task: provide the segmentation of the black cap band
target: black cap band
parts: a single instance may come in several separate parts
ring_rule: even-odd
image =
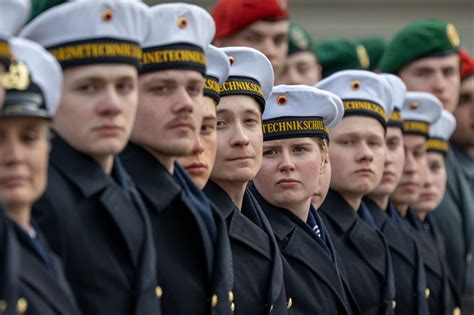
[[[397,108],[394,108],[394,110],[391,114],[387,123],[387,126],[390,127],[397,127],[403,130],[403,120],[401,115],[401,111]]]
[[[427,122],[415,120],[404,120],[403,125],[403,134],[406,135],[419,135],[428,138],[429,130],[429,126],[430,126]]]
[[[262,89],[259,83],[255,80],[251,78],[247,77],[234,76],[230,76],[225,83],[220,86],[220,96],[222,97],[230,95],[248,95],[254,97],[259,104],[261,108],[261,112],[263,113],[265,106],[265,100]]]
[[[206,57],[202,48],[194,45],[182,43],[168,45],[144,48],[143,50],[141,74],[157,71],[173,69],[194,70],[199,72],[204,75],[206,71]]]
[[[280,117],[272,119],[264,120],[262,124],[264,141],[268,141],[288,138],[313,137],[328,138],[328,131],[321,117]]]
[[[427,151],[430,152],[437,152],[446,155],[448,151],[449,147],[449,143],[445,140],[440,138],[428,138],[427,145]]]
[[[386,114],[382,106],[374,102],[365,100],[358,100],[346,99],[343,100],[344,108],[344,117],[356,115],[361,116],[365,116],[373,118],[380,122],[385,129],[387,125],[386,118]]]
[[[63,69],[76,66],[105,63],[111,63],[128,64],[133,65],[139,68],[140,66],[142,51],[138,43],[110,38],[99,38],[101,39],[84,40],[65,43],[50,47],[48,47],[48,51],[58,60]]]
[[[219,103],[220,99],[220,89],[218,79],[212,76],[206,76],[206,80],[204,90],[204,96],[210,97],[211,98],[217,102],[215,103]]]

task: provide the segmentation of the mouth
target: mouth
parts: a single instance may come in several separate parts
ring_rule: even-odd
[[[189,131],[194,131],[195,129],[195,125],[188,121],[178,121],[173,123],[169,126],[169,128],[174,130]]]
[[[8,176],[1,178],[0,179],[0,185],[7,187],[15,187],[21,185],[28,180],[26,176],[15,175],[11,175],[13,176]]]
[[[419,185],[415,182],[409,181],[408,182],[404,182],[400,184],[400,187],[406,189],[414,189],[418,188]]]
[[[278,181],[277,180],[277,185],[289,186],[293,186],[293,185],[301,183],[301,182],[295,179],[289,178],[285,178]]]
[[[116,134],[122,131],[123,129],[123,128],[117,125],[113,124],[105,124],[93,128],[93,131],[98,132],[104,134]]]
[[[355,174],[363,176],[371,176],[375,173],[370,169],[366,168],[362,168],[364,169],[360,169],[356,171],[355,170]]]
[[[434,193],[422,193],[419,198],[419,200],[423,200],[427,201],[428,200],[432,200],[436,198],[436,194]]]
[[[253,157],[249,156],[240,156],[236,157],[229,158],[226,160],[231,162],[234,161],[243,161],[253,159]]]
[[[208,166],[204,164],[199,162],[197,162],[184,166],[185,170],[191,175],[193,175],[198,176],[203,174],[208,170]]]

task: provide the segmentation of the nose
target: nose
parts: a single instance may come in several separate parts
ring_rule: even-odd
[[[248,145],[249,143],[249,138],[247,134],[245,132],[241,123],[237,122],[234,126],[233,134],[231,140],[231,145],[237,147],[243,147]]]
[[[408,174],[412,174],[416,172],[416,162],[412,152],[410,152],[407,150],[406,149],[405,156],[405,160],[403,172]]]
[[[198,135],[194,144],[193,150],[192,153],[196,155],[197,155],[203,152],[205,148],[204,147],[202,142],[201,139],[200,135]]]
[[[195,103],[192,98],[189,94],[185,87],[182,87],[178,89],[174,95],[174,104],[173,109],[172,109],[174,113],[193,113],[194,109],[194,103]]]
[[[3,144],[4,148],[3,152],[1,154],[1,158],[4,164],[9,165],[15,165],[21,162],[24,157],[24,153],[19,142],[11,139],[9,139]]]
[[[295,170],[295,164],[290,154],[287,150],[282,150],[281,157],[282,158],[281,162],[279,166],[279,171],[284,172],[290,172]]]
[[[373,161],[374,156],[373,152],[366,142],[362,140],[359,146],[359,149],[357,157],[357,161],[364,162],[369,162]]]
[[[121,100],[120,97],[113,87],[108,87],[104,93],[103,97],[100,102],[96,109],[97,109],[97,111],[100,115],[109,116],[114,116],[120,113],[122,110]]]

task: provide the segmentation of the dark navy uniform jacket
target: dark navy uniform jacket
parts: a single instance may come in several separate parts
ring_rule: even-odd
[[[45,194],[34,206],[34,214],[51,248],[62,260],[67,278],[73,290],[79,307],[84,314],[144,315],[160,313],[159,299],[156,294],[156,262],[150,225],[143,203],[131,180],[121,166],[119,160],[115,159],[111,177],[107,175],[96,161],[72,148],[60,136],[52,140],[47,188]]]
[[[423,259],[425,268],[427,275],[427,283],[430,294],[428,300],[430,315],[451,315],[457,306],[459,307],[458,293],[457,293],[448,268],[445,256],[445,252],[442,241],[440,237],[438,228],[431,219],[429,214],[422,223],[415,215],[413,211],[409,209],[405,218],[412,228],[419,245]]]
[[[287,314],[287,303],[284,288],[281,255],[270,225],[257,202],[250,191],[246,190],[241,211],[237,207],[227,193],[215,183],[209,181],[204,191],[219,210],[227,224],[232,251],[234,274],[235,314]]]
[[[393,314],[393,309],[396,305],[395,299],[395,286],[391,264],[390,254],[383,235],[375,228],[364,222],[344,199],[341,195],[331,189],[320,209],[321,216],[333,241],[335,249],[341,257],[348,276],[350,285],[362,314],[369,315]]]
[[[403,226],[390,218],[385,211],[379,208],[379,206],[368,197],[364,197],[363,201],[368,208],[378,229],[383,233],[389,247],[395,276],[396,294],[396,303],[395,314],[403,315],[408,314],[428,315],[427,292],[426,274],[424,268],[419,248],[413,236]]]
[[[38,229],[35,227],[36,236],[34,240],[16,224],[5,217],[3,209],[0,209],[0,308],[0,314],[23,314],[46,315],[67,314],[76,315],[80,314],[70,287],[65,278],[62,266],[58,258],[50,250]]]
[[[251,189],[260,204],[272,227],[283,257],[284,278],[287,298],[292,300],[292,306],[289,310],[289,314],[359,314],[358,306],[350,290],[347,277],[342,266],[342,262],[336,253],[330,238],[327,234],[325,245],[321,244],[313,230],[304,222],[288,210],[274,206],[265,201],[252,184]],[[325,233],[325,229],[322,223],[319,227],[321,233]]]
[[[206,209],[199,209],[194,202],[186,193],[177,180],[176,175],[191,189],[205,197],[192,182],[183,169],[176,163],[174,176],[153,156],[149,152],[133,143],[129,144],[121,155],[125,167],[134,180],[145,202],[151,221],[156,251],[158,256],[156,268],[158,275],[159,288],[162,295],[162,308],[163,314],[175,315],[186,314],[198,315],[203,314],[231,314],[233,276],[232,265],[232,256],[225,222],[216,209],[211,208],[207,218],[202,212]]]

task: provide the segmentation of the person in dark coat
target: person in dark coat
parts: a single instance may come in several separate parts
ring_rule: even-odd
[[[349,283],[340,259],[326,230],[325,225],[315,208],[311,206],[311,199],[319,183],[319,174],[324,166],[327,132],[327,128],[331,128],[338,124],[342,117],[343,109],[342,101],[334,94],[311,87],[281,85],[274,87],[263,116],[263,126],[264,137],[262,166],[253,182],[252,190],[271,224],[283,257],[284,274],[286,294],[291,303],[290,314],[359,314],[359,309],[349,287]]]
[[[84,314],[160,314],[160,297],[156,283],[156,261],[149,219],[141,199],[133,183],[116,155],[125,147],[132,129],[138,98],[138,69],[141,53],[140,44],[148,32],[149,18],[147,6],[133,1],[109,1],[93,2],[87,1],[62,4],[52,8],[26,26],[20,36],[35,40],[48,48],[62,66],[64,78],[61,101],[53,125],[56,135],[52,141],[48,174],[49,180],[45,194],[34,206],[34,215],[52,249],[63,261],[67,278],[71,285],[80,308]]]
[[[419,247],[415,239],[404,226],[390,202],[390,194],[395,190],[402,176],[404,161],[403,134],[403,121],[400,114],[400,109],[403,104],[406,92],[406,86],[397,76],[389,74],[382,74],[392,88],[392,101],[394,109],[387,123],[387,131],[385,140],[386,152],[383,175],[380,184],[371,193],[364,197],[363,201],[369,210],[377,227],[384,234],[390,250],[395,278],[397,307],[395,309],[395,314],[411,314],[428,315],[427,297],[429,293],[426,281],[426,275]]]
[[[446,250],[447,261],[456,284],[457,288],[461,295],[462,307],[462,312],[469,314],[474,313],[474,199],[474,157],[473,152],[474,140],[474,57],[461,48],[460,54],[461,60],[461,88],[458,106],[453,112],[457,122],[456,128],[450,140],[450,145],[446,158],[447,180],[446,192],[442,201],[433,214],[431,219],[436,222],[443,237]]]
[[[351,288],[362,314],[391,314],[396,307],[394,278],[390,253],[385,239],[377,227],[367,208],[362,202],[362,197],[374,189],[382,178],[384,158],[384,142],[386,123],[386,115],[391,113],[393,104],[390,99],[390,88],[381,76],[367,71],[359,70],[347,70],[338,72],[318,83],[315,87],[332,92],[341,97],[344,103],[344,117],[341,122],[330,134],[331,144],[329,148],[329,156],[332,168],[330,190],[320,209],[321,215],[347,272]]]
[[[153,30],[146,40],[142,59],[143,65],[139,79],[139,106],[131,141],[122,155],[125,167],[129,171],[145,201],[151,220],[158,259],[157,269],[163,313],[172,315],[189,314],[231,314],[234,295],[232,291],[233,282],[232,257],[225,222],[206,197],[176,161],[177,157],[191,154],[204,116],[203,91],[205,84],[206,64],[205,51],[213,38],[215,27],[211,16],[203,8],[188,4],[162,4],[150,8]],[[173,58],[160,58],[169,55]]]
[[[460,312],[459,294],[456,290],[451,273],[447,264],[446,250],[438,228],[435,222],[430,218],[433,212],[440,203],[445,193],[447,177],[445,164],[445,160],[448,149],[448,141],[456,126],[456,121],[453,115],[444,109],[441,116],[430,128],[427,144],[427,164],[426,177],[419,198],[411,207],[417,219],[413,221],[413,225],[422,250],[423,257],[426,262],[426,267],[430,276],[430,281],[429,285],[433,288],[440,287],[441,291],[433,292],[439,295],[430,300],[430,314],[449,314]]]
[[[442,104],[434,95],[423,92],[407,92],[401,112],[401,116],[404,121],[403,138],[405,153],[405,162],[401,181],[391,196],[394,206],[400,215],[405,226],[417,240],[420,251],[422,257],[427,278],[426,296],[430,313],[439,314],[450,314],[455,311],[454,307],[445,308],[446,302],[450,297],[445,295],[445,286],[446,282],[441,267],[438,262],[439,257],[436,253],[435,247],[426,241],[422,226],[412,207],[419,198],[423,185],[431,181],[427,163],[427,139],[430,126],[441,117]]]
[[[0,197],[5,207],[0,212],[0,258],[0,314],[80,314],[73,294],[64,274],[62,265],[58,257],[52,252],[37,225],[31,217],[32,205],[43,193],[46,187],[49,146],[49,126],[58,104],[61,90],[62,76],[60,67],[56,60],[41,46],[28,40],[17,38],[10,38],[8,43],[15,59],[10,66],[10,70],[16,69],[18,82],[24,80],[25,84],[6,89],[5,100],[0,112]]]
[[[287,304],[283,282],[283,271],[280,253],[269,223],[252,194],[246,188],[248,182],[253,179],[261,165],[262,134],[260,121],[263,108],[273,85],[273,71],[269,60],[261,53],[254,49],[242,47],[220,49],[227,59],[233,60],[229,76],[221,86],[221,98],[217,108],[217,152],[216,161],[212,169],[211,179],[203,190],[210,200],[214,203],[226,222],[232,251],[234,274],[234,302],[236,314],[287,314]],[[247,89],[253,85],[257,89],[253,90]]]

